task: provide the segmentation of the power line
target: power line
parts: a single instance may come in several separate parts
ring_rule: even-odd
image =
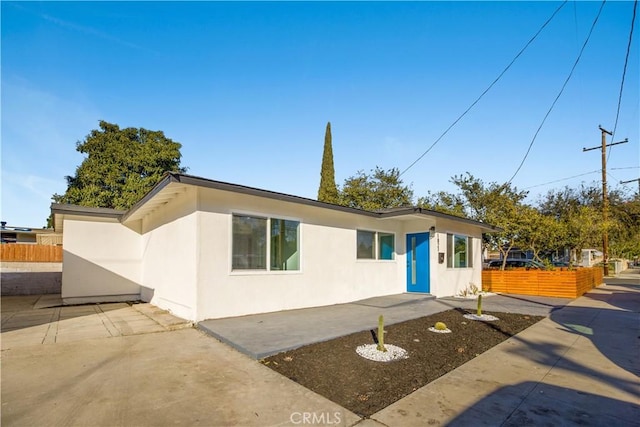
[[[537,37],[542,31],[551,21],[567,2],[569,0],[565,0],[553,13],[535,34],[517,54],[507,66],[498,76],[464,112],[437,138],[435,142],[413,162],[398,175],[401,176],[405,173],[421,160],[426,154],[430,152],[451,129],[477,104],[480,100],[502,77],[506,72]]]
[[[562,94],[573,74],[577,66],[586,47],[605,4],[606,0],[603,1],[591,27],[587,37],[570,72],[556,97],[544,117],[533,137],[524,156],[517,169],[510,179],[506,182],[511,183],[512,181],[519,172],[524,164],[539,133],[558,100]]]
[[[634,23],[636,18],[637,0],[635,0],[634,3],[633,11],[630,30],[629,37],[623,70],[620,89],[618,100],[616,115],[614,126],[612,134],[612,140],[615,136],[618,123],[625,79],[629,56],[631,47],[634,28]],[[611,149],[609,149],[609,156],[611,153]]]
[[[584,176],[596,173],[600,173],[602,171],[599,169],[563,178],[558,179],[551,181],[522,188],[522,190],[526,190],[530,189],[544,186],[560,182],[565,181]],[[633,166],[635,167],[628,167],[612,168],[609,170],[619,170],[636,169],[640,169],[640,167]],[[608,175],[615,179],[610,173]]]
[[[612,168],[609,170],[619,170],[636,169],[640,169],[640,166],[635,166],[631,167],[626,167]]]
[[[600,172],[599,168],[598,170],[596,170],[568,177],[559,179],[552,181],[523,188],[521,189],[524,190],[544,186],[555,183],[568,180],[575,178]]]

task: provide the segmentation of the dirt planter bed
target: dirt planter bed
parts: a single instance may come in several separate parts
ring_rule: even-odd
[[[444,312],[392,325],[386,326],[385,342],[405,349],[408,357],[390,362],[372,361],[360,356],[356,350],[360,345],[373,343],[371,331],[364,331],[328,341],[314,344],[272,356],[261,361],[265,365],[325,397],[362,416],[369,416],[470,360],[542,319],[543,317],[509,313],[494,313],[500,319],[491,323],[464,319],[465,310],[450,310]],[[444,322],[452,332],[442,334],[428,331],[437,322]]]

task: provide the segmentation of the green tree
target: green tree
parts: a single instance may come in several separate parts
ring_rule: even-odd
[[[530,206],[526,206],[523,212],[526,218],[523,222],[522,233],[518,240],[521,242],[521,248],[531,250],[535,259],[542,262],[542,253],[549,254],[564,248],[562,244],[565,234],[565,229],[564,224],[553,217],[549,215],[543,215],[537,208]]]
[[[515,247],[524,245],[523,239],[527,232],[528,223],[527,218],[528,207],[523,202],[527,194],[527,191],[519,191],[508,184],[489,183],[488,184],[468,173],[464,175],[452,177],[451,182],[457,186],[459,190],[458,194],[439,192],[420,200],[424,207],[447,213],[465,217],[501,228],[504,231],[485,234],[483,236],[483,246],[500,252],[505,260],[509,251]]]
[[[367,174],[363,171],[359,171],[353,176],[346,179],[340,193],[340,204],[349,207],[372,211],[388,208],[406,206],[412,205],[413,195],[413,191],[410,186],[404,185],[399,176],[399,171],[396,167],[386,171],[377,166],[375,170],[371,170],[371,174]]]
[[[582,187],[578,189],[568,187],[558,190],[550,190],[538,203],[538,210],[544,215],[552,218],[561,224],[558,239],[559,246],[571,249],[573,260],[579,261],[581,250],[587,247],[597,247],[601,246],[602,229],[601,202],[593,188]]]
[[[66,176],[68,186],[64,195],[54,194],[52,198],[56,203],[67,203],[90,207],[102,207],[126,210],[142,198],[163,176],[167,172],[185,172],[186,168],[180,166],[181,153],[180,152],[181,144],[166,137],[162,131],[152,131],[141,128],[129,128],[121,129],[116,125],[100,120],[99,129],[94,130],[81,141],[76,143],[76,150],[87,156],[77,168],[74,176]]]
[[[417,205],[420,207],[456,216],[462,217],[466,217],[466,209],[465,202],[460,195],[449,193],[444,191],[440,191],[433,193],[429,191],[426,196],[419,198]]]
[[[637,259],[640,255],[640,195],[631,195],[620,190],[615,189],[609,192],[609,223],[608,225],[610,254],[615,257],[621,257],[631,259]]]
[[[337,187],[335,181],[334,161],[333,160],[332,142],[331,125],[328,121],[326,128],[322,162],[321,169],[321,178],[318,193],[318,201],[336,204],[339,204],[339,196]]]
[[[640,256],[640,199],[636,196],[628,194],[617,188],[611,189],[608,193],[609,214],[607,223],[603,223],[602,202],[602,190],[599,184],[595,183],[588,186],[584,185],[577,189],[566,187],[560,190],[551,190],[539,202],[539,209],[543,212],[558,218],[565,226],[565,244],[575,252],[578,257],[582,249],[590,247],[601,248],[603,233],[606,227],[609,238],[609,251],[612,256],[632,258]]]
[[[616,224],[611,232],[610,247],[612,255],[637,260],[640,256],[640,196],[633,199],[627,200],[620,205],[617,205],[612,208],[612,216]]]
[[[527,225],[527,206],[522,202],[527,195],[527,191],[519,191],[508,184],[491,183],[487,185],[467,173],[467,177],[454,177],[453,181],[462,191],[464,197],[468,203],[468,217],[475,220],[500,227],[503,231],[492,233],[488,233],[484,235],[483,243],[490,248],[497,249],[501,254],[505,262],[501,268],[504,268],[508,254],[514,247],[522,246],[522,241]]]

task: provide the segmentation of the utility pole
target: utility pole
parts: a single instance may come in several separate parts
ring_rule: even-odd
[[[601,147],[583,148],[583,152],[601,148],[602,167],[603,205],[603,258],[604,276],[608,276],[609,272],[608,263],[609,259],[608,252],[608,202],[606,176],[606,147],[626,143],[628,142],[628,138],[623,141],[613,143],[606,145],[606,135],[613,135],[612,132],[606,130],[599,125],[599,128],[601,132]]]

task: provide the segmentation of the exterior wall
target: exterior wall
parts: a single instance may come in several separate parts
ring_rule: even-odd
[[[404,292],[406,286],[403,226],[400,221],[380,220],[363,216],[280,201],[200,188],[199,208],[198,315],[198,320],[349,302],[370,297]],[[232,213],[289,219],[300,221],[300,270],[281,272],[231,271]],[[395,233],[396,259],[388,261],[356,260],[356,229]]]
[[[65,304],[76,303],[112,301],[138,299],[140,294],[140,270],[141,248],[139,235],[115,220],[101,220],[95,217],[90,220],[65,218],[64,223],[62,297]]]
[[[0,279],[1,291],[2,296],[13,295],[59,294],[61,290],[62,263],[58,262],[9,262],[1,261]]]
[[[432,269],[432,277],[437,274],[439,282],[439,286],[433,293],[436,297],[450,296],[455,295],[472,284],[482,290],[482,231],[477,227],[461,223],[451,220],[439,219],[438,230],[442,232],[439,237],[440,252],[445,252],[445,263],[438,264],[438,269]],[[450,255],[446,253],[446,233],[465,235],[473,238],[472,243],[472,251],[473,263],[471,268],[447,268],[446,256]]]
[[[146,217],[142,221],[142,285],[141,298],[180,317],[191,320],[196,318],[196,300],[198,245],[196,204],[197,188],[190,188],[166,204],[162,208]]]
[[[481,239],[482,235],[480,228],[451,220],[436,218],[436,233],[430,240],[430,293],[435,296],[440,297],[456,295],[472,283],[481,289],[482,255]],[[472,249],[473,263],[471,268],[447,268],[447,237],[448,233],[463,235],[472,237]],[[406,222],[405,233],[427,232],[431,224],[426,220],[414,220]],[[444,261],[440,264],[438,253],[444,253]]]
[[[267,198],[201,187],[176,185],[177,195],[139,220],[132,220],[125,226],[116,220],[73,216],[64,219],[64,264],[62,280],[62,297],[66,303],[109,301],[141,298],[186,319],[197,321],[201,320],[349,302],[372,297],[406,292],[406,233],[427,232],[435,225],[437,232],[430,240],[430,293],[439,297],[454,295],[473,283],[480,287],[482,266],[481,231],[479,227],[437,217],[404,217],[383,219]],[[233,213],[299,221],[300,269],[295,271],[232,271],[232,217]],[[358,229],[395,234],[395,260],[358,260],[356,254]],[[462,234],[473,237],[473,268],[446,268],[446,233]],[[439,263],[438,253],[445,253],[444,263]]]

